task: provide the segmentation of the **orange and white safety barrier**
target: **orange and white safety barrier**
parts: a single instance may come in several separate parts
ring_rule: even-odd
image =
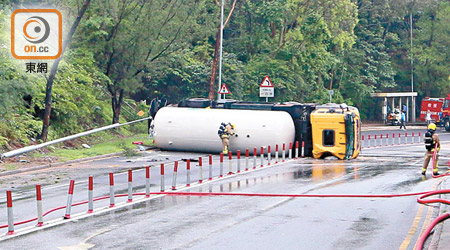
[[[299,143],[300,142],[296,141],[295,148],[295,159],[298,159],[299,155]]]
[[[286,151],[285,153],[286,149],[286,145],[287,144],[283,143],[282,152],[282,161],[285,162],[285,161]]]
[[[93,213],[93,181],[93,176],[89,176],[88,181],[88,209],[87,213]]]
[[[301,156],[302,158],[305,157],[305,143],[303,140],[302,143]]]
[[[132,202],[133,198],[133,194],[132,189],[133,185],[132,184],[132,169],[129,169],[128,172],[128,198],[127,202]]]
[[[172,190],[176,190],[176,181],[177,177],[178,165],[178,161],[175,161],[174,164],[173,176],[172,181]]]
[[[240,150],[237,150],[237,173],[240,173],[241,171],[240,160],[241,154]]]
[[[249,150],[248,148],[246,149],[245,158],[246,164],[245,171],[248,171],[249,167]]]
[[[115,194],[114,187],[114,175],[111,171],[109,174],[110,190],[110,195],[94,198],[93,191],[93,176],[89,176],[88,187],[88,200],[75,203],[73,203],[74,186],[75,182],[74,180],[70,180],[67,202],[66,206],[53,209],[49,212],[43,213],[42,208],[41,185],[36,185],[36,194],[38,217],[32,219],[16,223],[16,225],[30,222],[36,220],[38,221],[37,226],[43,226],[43,216],[51,212],[61,209],[66,209],[64,219],[71,219],[71,206],[78,206],[84,204],[88,204],[88,213],[94,213],[94,202],[105,199],[110,199],[110,208],[115,207],[115,197],[124,197],[128,195],[128,199],[127,202],[131,203],[133,200],[133,195],[144,195],[149,198],[150,194],[150,166],[145,166],[145,193],[133,193],[133,188],[132,169],[128,169],[128,193],[120,194]],[[8,227],[9,234],[14,234],[14,225],[12,209],[12,202],[11,191],[7,191],[8,221],[8,225],[0,225],[0,229]],[[163,164],[161,164],[161,192],[154,192],[151,194],[165,194],[164,173],[165,169]],[[178,167],[178,161],[174,161],[174,174],[172,186],[172,190],[176,190],[176,182]],[[190,177],[189,173],[190,167],[190,159],[186,160],[187,174],[187,186],[190,186]],[[241,152],[237,150],[237,172],[240,172],[240,158]],[[267,166],[269,165],[264,165],[264,147],[261,147],[261,167]],[[232,162],[233,162],[231,150],[229,153],[230,173],[233,174]],[[246,170],[248,170],[249,149],[246,149]],[[254,168],[256,168],[256,162],[257,152],[255,147],[254,152]],[[210,169],[212,169],[212,155],[209,155],[209,161]],[[203,157],[199,157],[199,166],[202,166]],[[268,154],[271,155],[270,146],[268,146]],[[223,153],[221,153],[221,162],[223,165]],[[212,179],[212,170],[210,170],[210,179]]]
[[[146,166],[145,168],[146,172],[146,193],[145,197],[147,198],[150,197],[150,166]]]
[[[232,169],[233,168],[232,163],[232,153],[230,150],[228,154],[229,156],[229,161],[228,159],[229,165],[229,170],[228,175],[232,175],[233,174]]]
[[[114,175],[111,171],[109,174],[110,186],[110,205],[109,207],[111,208],[115,206],[115,199],[114,182]]]
[[[8,231],[7,235],[11,235],[14,234],[14,221],[12,199],[12,194],[11,190],[7,190],[6,192],[7,196],[7,206],[8,224]]]
[[[264,156],[265,152],[264,151],[264,147],[261,147],[260,156],[260,167],[263,167],[264,165]]]
[[[268,166],[272,165],[271,164],[271,147],[269,144],[268,149]]]
[[[43,213],[42,202],[41,185],[37,184],[39,185],[36,185],[36,192],[37,210],[37,217],[38,221],[36,226],[39,227],[43,226],[44,222],[43,221]]]
[[[292,159],[292,150],[293,146],[292,142],[289,143],[289,147],[288,158],[291,159]]]
[[[160,191],[163,192],[164,192],[165,188],[165,169],[164,164],[161,164],[160,167]]]
[[[279,148],[278,144],[276,144],[275,157],[275,164],[278,163],[279,159]]]
[[[257,149],[255,146],[253,153],[253,169],[256,169],[256,163],[257,153]]]
[[[212,180],[212,156],[210,153],[209,158],[209,180]]]
[[[220,153],[220,169],[219,178],[223,177],[223,157],[224,157],[223,153]]]
[[[199,181],[197,182],[202,183],[203,181],[203,173],[202,164],[203,166],[202,161],[202,157],[199,157]]]
[[[394,146],[398,145],[398,146],[411,144],[415,144],[416,142],[416,137],[418,138],[417,143],[420,143],[421,134],[419,131],[418,136],[416,136],[417,134],[413,132],[409,135],[406,131],[403,135],[403,133],[392,133],[392,140],[390,140],[390,138],[389,133],[377,135],[367,135],[368,140],[366,144],[365,135],[362,135],[361,149],[362,148],[366,148],[365,146],[367,143],[367,148],[370,148],[371,146],[375,148],[377,147]],[[382,140],[385,138],[385,141]]]
[[[190,176],[190,159],[187,159],[186,162],[186,170],[187,168],[186,172],[187,170],[186,175],[186,186],[189,187],[191,183]]]
[[[65,214],[63,218],[66,219],[70,219],[71,209],[73,197],[74,185],[75,181],[74,180],[70,180],[70,183],[69,188],[67,201],[66,210]]]

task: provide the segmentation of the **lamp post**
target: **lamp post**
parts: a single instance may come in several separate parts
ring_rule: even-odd
[[[411,92],[414,92],[413,81],[414,83],[413,69],[414,71],[413,64],[413,34],[412,25],[413,27],[412,20],[412,13],[410,13],[410,50],[411,56],[410,54],[411,74]]]
[[[414,74],[413,55],[413,27],[412,10],[410,13],[410,55],[411,75],[411,96],[414,91],[414,77],[413,72]],[[411,117],[411,121],[414,122],[416,121],[415,106],[415,99],[412,95],[411,97],[412,107]]]

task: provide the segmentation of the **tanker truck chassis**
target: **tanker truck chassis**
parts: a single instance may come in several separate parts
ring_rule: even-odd
[[[295,102],[273,103],[244,102],[231,100],[221,103],[217,103],[208,99],[194,98],[180,102],[177,106],[161,107],[150,106],[153,119],[149,131],[154,140],[156,147],[166,150],[218,153],[222,151],[222,143],[217,131],[221,123],[232,123],[236,126],[235,130],[236,136],[230,138],[229,150],[233,152],[239,150],[243,152],[257,148],[263,147],[266,152],[270,145],[273,154],[277,145],[288,147],[295,144],[304,145],[304,155],[316,158],[323,158],[331,155],[341,159],[353,159],[357,157],[361,149],[361,123],[358,109],[344,104],[335,104],[331,103],[323,105],[311,104],[304,104]]]

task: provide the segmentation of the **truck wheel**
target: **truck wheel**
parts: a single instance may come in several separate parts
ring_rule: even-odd
[[[193,98],[185,100],[185,105],[186,103],[187,107],[198,108],[205,108],[209,106],[211,106],[211,100],[204,98]]]
[[[446,118],[444,123],[445,129],[446,131],[450,131],[450,119],[447,118],[447,120]]]

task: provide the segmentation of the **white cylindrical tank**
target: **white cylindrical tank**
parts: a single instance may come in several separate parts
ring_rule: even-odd
[[[247,147],[252,155],[253,148],[257,148],[259,155],[261,146],[266,147],[270,145],[272,153],[275,151],[275,145],[278,144],[281,150],[284,142],[288,150],[289,143],[294,141],[295,133],[295,129],[293,121],[291,117],[287,112],[281,111],[236,110],[228,109],[210,109],[194,108],[164,107],[157,112],[153,122],[153,138],[157,147],[162,149],[169,150],[188,151],[218,153],[222,151],[222,142],[218,134],[219,127],[222,122],[226,123],[230,122],[235,125],[235,132],[238,136],[233,136],[230,140],[229,150],[233,152],[240,150],[244,155]]]

